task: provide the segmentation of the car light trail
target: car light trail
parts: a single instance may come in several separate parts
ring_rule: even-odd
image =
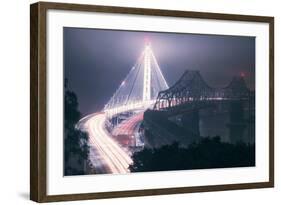
[[[135,131],[136,126],[143,120],[143,112],[140,113],[135,115],[127,120],[123,121],[122,123],[115,128],[113,129],[112,134],[113,136],[124,135],[133,135]]]
[[[104,126],[106,117],[104,113],[96,113],[98,114],[94,115],[88,119],[85,123],[85,127],[89,134],[89,138],[91,145],[93,145],[97,151],[100,157],[104,162],[108,168],[109,168],[111,173],[128,173],[129,171],[128,167],[132,162],[132,161],[128,153],[127,153],[111,138],[109,133],[105,130]]]

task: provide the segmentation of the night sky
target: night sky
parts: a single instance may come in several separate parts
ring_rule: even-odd
[[[108,30],[69,28],[64,28],[64,75],[68,80],[70,88],[77,94],[79,103],[79,109],[83,116],[101,110],[119,86],[140,55],[148,38],[151,43],[151,46],[161,68],[163,74],[169,86],[174,84],[186,70],[200,70],[201,74],[207,83],[212,87],[223,87],[227,85],[233,76],[244,74],[248,87],[253,90],[255,87],[255,38],[253,37],[186,34],[147,32],[139,32]]]

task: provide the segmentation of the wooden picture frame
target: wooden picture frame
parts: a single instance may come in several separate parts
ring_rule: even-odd
[[[187,193],[216,191],[274,187],[274,17],[226,14],[180,11],[134,8],[116,7],[89,5],[56,3],[40,2],[30,5],[30,199],[37,202],[50,202],[57,201],[78,200],[125,197]],[[48,112],[47,107],[47,72],[48,74],[47,65],[47,10],[79,11],[82,12],[96,12],[120,14],[140,15],[166,17],[171,17],[218,20],[228,21],[264,23],[269,25],[269,120],[269,132],[267,137],[269,138],[269,180],[261,182],[214,185],[166,188],[120,191],[116,191],[93,193],[79,193],[71,194],[49,195],[47,193],[47,121],[47,116]]]

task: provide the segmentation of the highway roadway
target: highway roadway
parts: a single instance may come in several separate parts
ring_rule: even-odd
[[[129,165],[132,164],[132,160],[128,152],[124,149],[113,139],[112,140],[111,134],[106,131],[105,126],[105,122],[106,118],[105,113],[101,112],[97,113],[91,115],[83,120],[83,130],[87,131],[89,135],[89,141],[91,149],[90,152],[90,159],[94,167],[96,173],[103,174],[108,173],[119,174],[130,173]]]
[[[141,112],[137,114],[122,122],[117,126],[113,129],[112,134],[113,136],[124,135],[128,135],[130,136],[134,134],[136,126],[143,120],[143,112]]]

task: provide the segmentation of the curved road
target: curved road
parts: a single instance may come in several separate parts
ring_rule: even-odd
[[[97,113],[90,116],[83,122],[83,128],[88,132],[89,136],[90,145],[92,145],[91,153],[93,156],[91,160],[94,166],[97,173],[126,173],[130,172],[128,168],[132,161],[132,160],[128,153],[120,147],[118,143],[111,138],[111,136],[104,127],[106,118],[105,114],[101,112],[102,113]]]

